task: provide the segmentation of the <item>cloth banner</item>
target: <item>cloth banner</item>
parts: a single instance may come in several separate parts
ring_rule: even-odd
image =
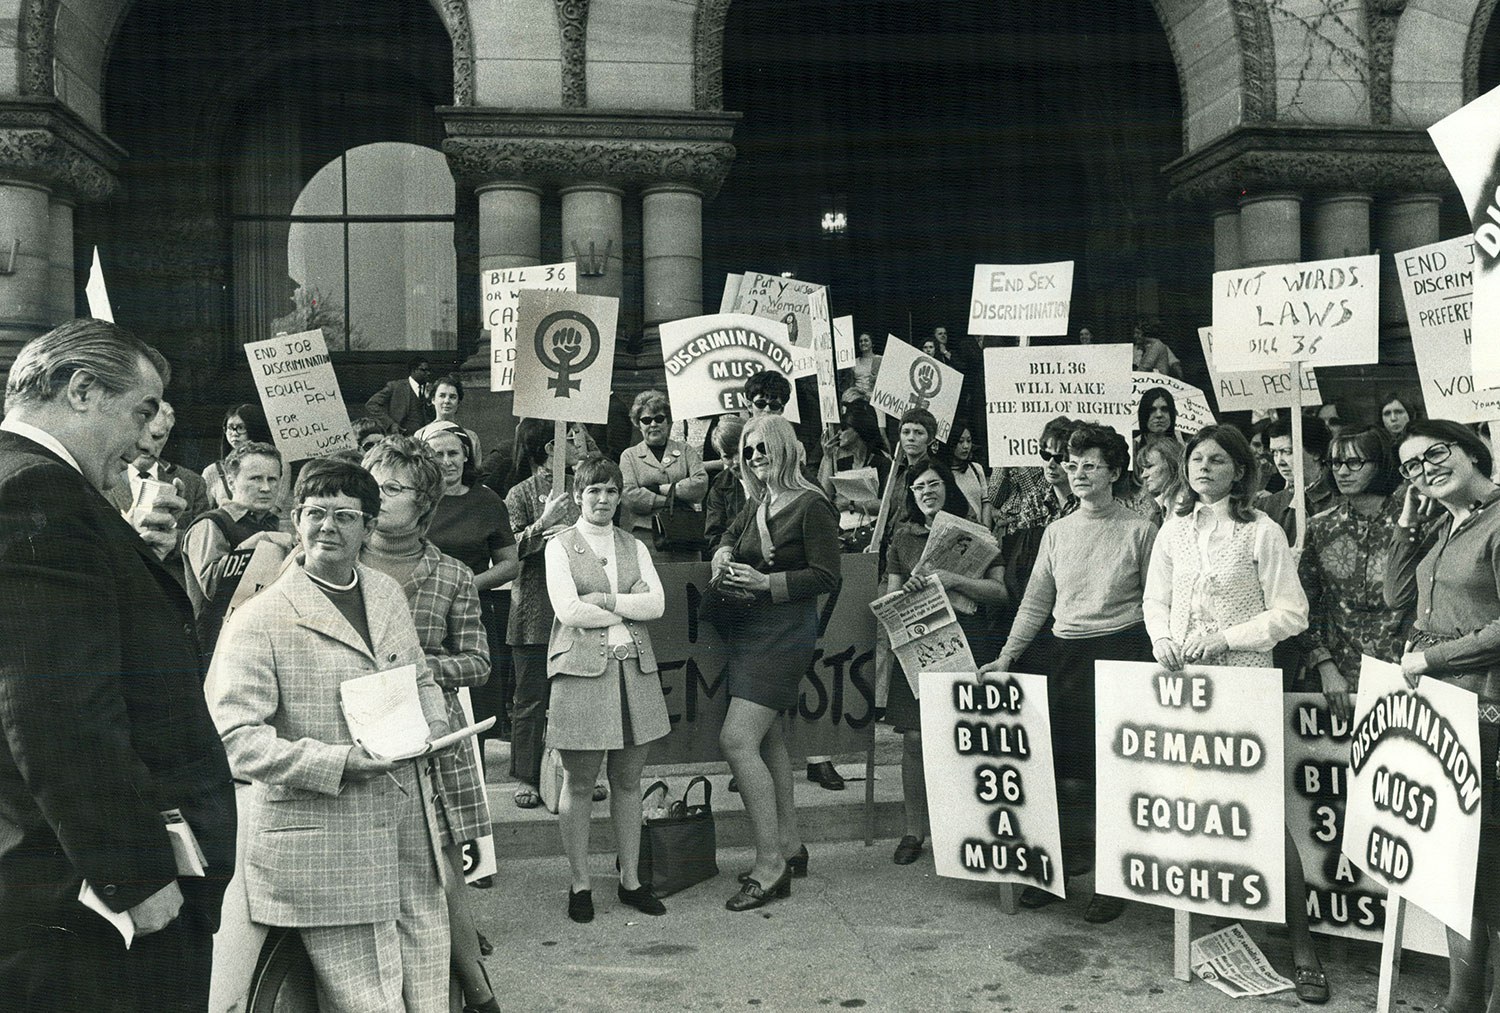
[[[1371,255],[1216,272],[1213,276],[1213,326],[1216,364],[1223,370],[1248,370],[1278,367],[1294,360],[1316,366],[1352,365],[1378,362],[1380,257]]]
[[[482,308],[485,325],[491,338],[490,388],[493,392],[514,390],[514,379],[520,290],[537,289],[576,292],[575,264],[571,262],[554,264],[489,270],[481,272]]]
[[[1349,746],[1352,719],[1333,716],[1322,693],[1284,693],[1286,767],[1286,827],[1300,854],[1306,883],[1306,908],[1312,932],[1382,943],[1386,910],[1386,890],[1341,854],[1347,806]],[[1446,956],[1447,948],[1444,927],[1420,908],[1407,906],[1402,942],[1405,949]]]
[[[841,555],[841,585],[819,601],[821,630],[814,657],[804,677],[790,728],[789,746],[796,755],[831,755],[866,751],[872,740],[875,715],[874,621],[868,607],[876,588],[876,559],[868,554]],[[667,563],[656,566],[665,590],[666,608],[663,618],[648,623],[672,727],[667,737],[651,744],[651,764],[722,761],[718,737],[729,700],[724,678],[725,654],[722,640],[710,625],[698,621],[698,605],[710,579],[708,563]]]
[[[740,313],[724,313],[662,322],[660,330],[668,397],[674,419],[704,418],[750,408],[741,392],[747,378],[765,369],[774,369],[790,377],[792,351],[786,341],[786,328],[779,322]],[[793,422],[800,421],[796,396],[785,407],[784,417]]]
[[[871,405],[887,416],[898,418],[906,411],[915,408],[925,408],[937,418],[939,441],[947,441],[961,394],[963,376],[959,371],[922,352],[893,335],[888,335],[886,347],[870,398]]]
[[[1424,910],[1465,937],[1470,930],[1480,831],[1480,750],[1476,696],[1471,692],[1425,677],[1414,692],[1406,684],[1400,666],[1363,657],[1351,739],[1349,796],[1342,853],[1387,889]]]
[[[517,351],[515,375],[514,412],[515,416],[602,425],[607,422],[609,400],[612,389],[618,298],[558,291],[524,289],[518,297]]]
[[[1459,192],[1470,217],[1476,246],[1473,285],[1473,318],[1479,324],[1472,350],[1472,372],[1476,389],[1485,390],[1500,387],[1500,185],[1500,94],[1499,87],[1467,104],[1431,126],[1428,130]]]
[[[1058,415],[1099,422],[1117,430],[1129,445],[1135,421],[1130,344],[1101,344],[1084,346],[989,348],[984,351],[986,403],[990,465],[1033,467],[1037,462],[1041,433],[1046,423]],[[882,363],[882,378],[887,367]]]
[[[1097,663],[1097,799],[1095,889],[1099,893],[1217,917],[1276,922],[1286,918],[1281,673],[1273,668],[1193,666],[1172,673],[1153,663],[1102,661]]]
[[[274,442],[287,464],[337,451],[355,449],[353,431],[321,328],[295,334],[282,335],[263,341],[247,343],[244,349]]]
[[[974,672],[926,672],[920,673],[923,758],[932,832],[932,848],[937,874],[949,878],[1034,885],[1060,897],[1065,896],[1060,827],[1045,676],[1017,673],[978,683]]]
[[[1468,423],[1500,419],[1500,389],[1476,390],[1473,369],[1472,317],[1475,246],[1472,238],[1465,236],[1416,248],[1394,255],[1428,416]]]
[[[1216,402],[1220,412],[1247,411],[1291,407],[1294,403],[1291,369],[1286,363],[1253,370],[1227,371],[1219,369],[1215,362],[1212,327],[1200,327],[1198,332],[1203,353],[1209,371]],[[1304,363],[1301,370],[1301,402],[1304,407],[1321,405],[1322,399],[1314,368]]]
[[[968,330],[971,335],[1034,336],[1067,335],[1074,268],[1074,261],[1024,265],[975,265]]]
[[[1139,409],[1144,393],[1154,387],[1164,388],[1173,398],[1177,410],[1176,431],[1184,437],[1191,437],[1207,426],[1215,423],[1215,419],[1205,394],[1198,388],[1166,375],[1150,372],[1133,372],[1131,376],[1137,423],[1139,419]]]

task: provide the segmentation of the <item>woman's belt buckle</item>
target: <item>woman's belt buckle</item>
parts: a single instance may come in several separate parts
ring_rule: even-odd
[[[638,656],[638,651],[634,644],[616,644],[609,647],[609,656],[616,660],[624,660]]]

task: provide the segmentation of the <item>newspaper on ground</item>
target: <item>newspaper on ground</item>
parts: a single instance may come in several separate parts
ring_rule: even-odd
[[[1000,548],[991,531],[985,526],[946,512],[939,512],[934,519],[929,536],[915,572],[925,574],[943,570],[975,579],[982,578],[1000,554]],[[977,604],[958,591],[949,591],[949,598],[956,611],[971,615],[977,610]]]
[[[1193,973],[1231,997],[1267,995],[1294,988],[1293,982],[1277,974],[1261,951],[1240,923],[1235,923],[1193,941],[1190,948],[1190,962]]]
[[[967,639],[959,624],[948,594],[937,578],[930,578],[915,591],[898,590],[871,602],[870,608],[889,638],[892,650],[901,666],[914,695],[919,696],[919,676],[922,671],[977,671]]]

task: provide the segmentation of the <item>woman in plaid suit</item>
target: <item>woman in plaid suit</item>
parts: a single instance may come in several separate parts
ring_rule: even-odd
[[[361,562],[396,579],[410,604],[429,673],[443,692],[450,725],[458,729],[467,723],[457,690],[485,683],[490,673],[488,646],[471,569],[439,550],[424,536],[443,494],[443,478],[437,460],[424,441],[392,435],[367,452],[362,462],[380,487],[381,511],[361,554]],[[470,911],[462,867],[462,845],[491,833],[491,820],[481,770],[468,743],[441,753],[432,762],[438,783],[438,825],[449,870],[445,885],[451,933],[452,967],[462,986],[467,1010],[498,1013],[499,1008],[480,958],[477,931]]]

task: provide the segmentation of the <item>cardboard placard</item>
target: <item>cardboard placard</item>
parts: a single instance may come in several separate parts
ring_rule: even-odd
[[[1139,409],[1144,392],[1153,388],[1164,388],[1172,397],[1177,410],[1176,431],[1186,438],[1195,435],[1204,427],[1215,424],[1215,419],[1204,392],[1193,386],[1166,375],[1149,372],[1131,372],[1137,422],[1139,418]]]
[[[841,415],[836,379],[833,325],[828,304],[828,289],[820,287],[809,296],[810,323],[815,361],[821,426],[839,426]]]
[[[774,369],[790,377],[792,351],[787,343],[785,327],[779,322],[740,313],[724,313],[663,322],[660,331],[668,396],[674,419],[704,418],[750,408],[741,393],[746,379],[765,369]],[[800,421],[795,395],[785,409],[785,417],[792,422]]]
[[[1476,245],[1466,236],[1420,247],[1394,255],[1428,416],[1468,423],[1500,419],[1500,389],[1476,390],[1473,372],[1472,312]]]
[[[816,371],[810,301],[812,293],[824,286],[804,280],[746,271],[742,276],[733,302],[727,312],[736,312],[779,321],[786,327],[788,345],[793,348],[792,378],[813,375]],[[730,296],[726,284],[725,301]]]
[[[321,329],[308,331],[245,344],[244,349],[274,442],[287,464],[355,447],[352,427]]]
[[[800,754],[833,755],[866,750],[872,740],[875,715],[874,619],[867,608],[876,588],[875,556],[866,554],[841,555],[841,583],[834,593],[819,599],[819,635],[814,657],[805,674],[790,731],[790,746]],[[717,739],[728,705],[723,641],[711,625],[698,621],[698,607],[711,575],[708,563],[667,563],[656,566],[667,598],[663,618],[648,623],[671,724],[670,734],[652,744],[650,761],[654,764],[718,761],[724,758]]]
[[[1500,88],[1493,89],[1432,125],[1428,130],[1465,204],[1472,224],[1475,255],[1473,286],[1473,318],[1476,323],[1472,367],[1475,386],[1482,391],[1500,386],[1500,185]]]
[[[854,326],[852,316],[833,317],[834,347],[836,368],[841,370],[852,368],[857,355]]]
[[[1286,917],[1281,672],[1272,668],[1191,666],[1174,673],[1150,663],[1103,661],[1097,662],[1097,761],[1096,892],[1195,913],[1277,923]]]
[[[1213,327],[1216,366],[1224,370],[1253,370],[1281,366],[1293,360],[1316,366],[1348,365],[1378,362],[1379,308],[1379,256],[1372,255],[1216,272],[1213,276]]]
[[[491,338],[490,390],[495,391],[509,391],[514,389],[519,292],[526,288],[560,291],[576,291],[575,263],[571,262],[481,271],[482,308],[484,324]]]
[[[1339,719],[1331,712],[1322,693],[1284,693],[1286,767],[1286,825],[1301,858],[1306,885],[1306,908],[1312,932],[1379,943],[1386,928],[1387,891],[1342,855],[1349,779],[1348,766],[1351,719]],[[1443,956],[1447,954],[1446,934],[1440,922],[1416,908],[1408,908],[1404,937],[1404,948]]]
[[[968,330],[971,335],[1048,336],[1067,334],[1074,269],[1074,261],[1037,264],[1007,265],[975,265]]]
[[[1363,657],[1350,746],[1350,779],[1343,854],[1380,884],[1467,938],[1472,917],[1480,828],[1480,749],[1476,695],[1435,679],[1422,679],[1414,692],[1406,684],[1400,666]]]
[[[872,406],[887,416],[897,418],[912,408],[926,408],[937,420],[939,441],[947,441],[960,398],[963,377],[959,371],[935,358],[927,355],[893,335],[888,335],[886,347],[870,400]]]
[[[924,672],[920,674],[923,759],[932,833],[932,848],[937,874],[948,878],[1033,885],[1061,897],[1065,896],[1060,824],[1053,761],[1046,677],[1032,674],[1009,674],[977,683],[974,672]]]
[[[1285,363],[1267,368],[1242,371],[1222,371],[1215,362],[1212,327],[1200,327],[1198,331],[1205,360],[1209,370],[1215,398],[1220,413],[1291,407],[1296,398],[1290,367]],[[1301,368],[1301,403],[1305,406],[1321,405],[1322,399],[1314,368],[1305,363]]]
[[[604,424],[608,418],[608,403],[612,388],[618,302],[614,297],[527,289],[519,293],[514,406],[515,416],[584,423]]]
[[[719,313],[723,314],[733,312],[744,277],[742,273],[728,273],[726,277],[725,285],[721,297]]]
[[[991,348],[984,351],[986,403],[990,466],[1034,466],[1040,446],[1040,435],[1046,423],[1058,415],[1099,422],[1120,432],[1129,445],[1136,420],[1133,391],[1130,344],[1105,344],[1082,346]]]

